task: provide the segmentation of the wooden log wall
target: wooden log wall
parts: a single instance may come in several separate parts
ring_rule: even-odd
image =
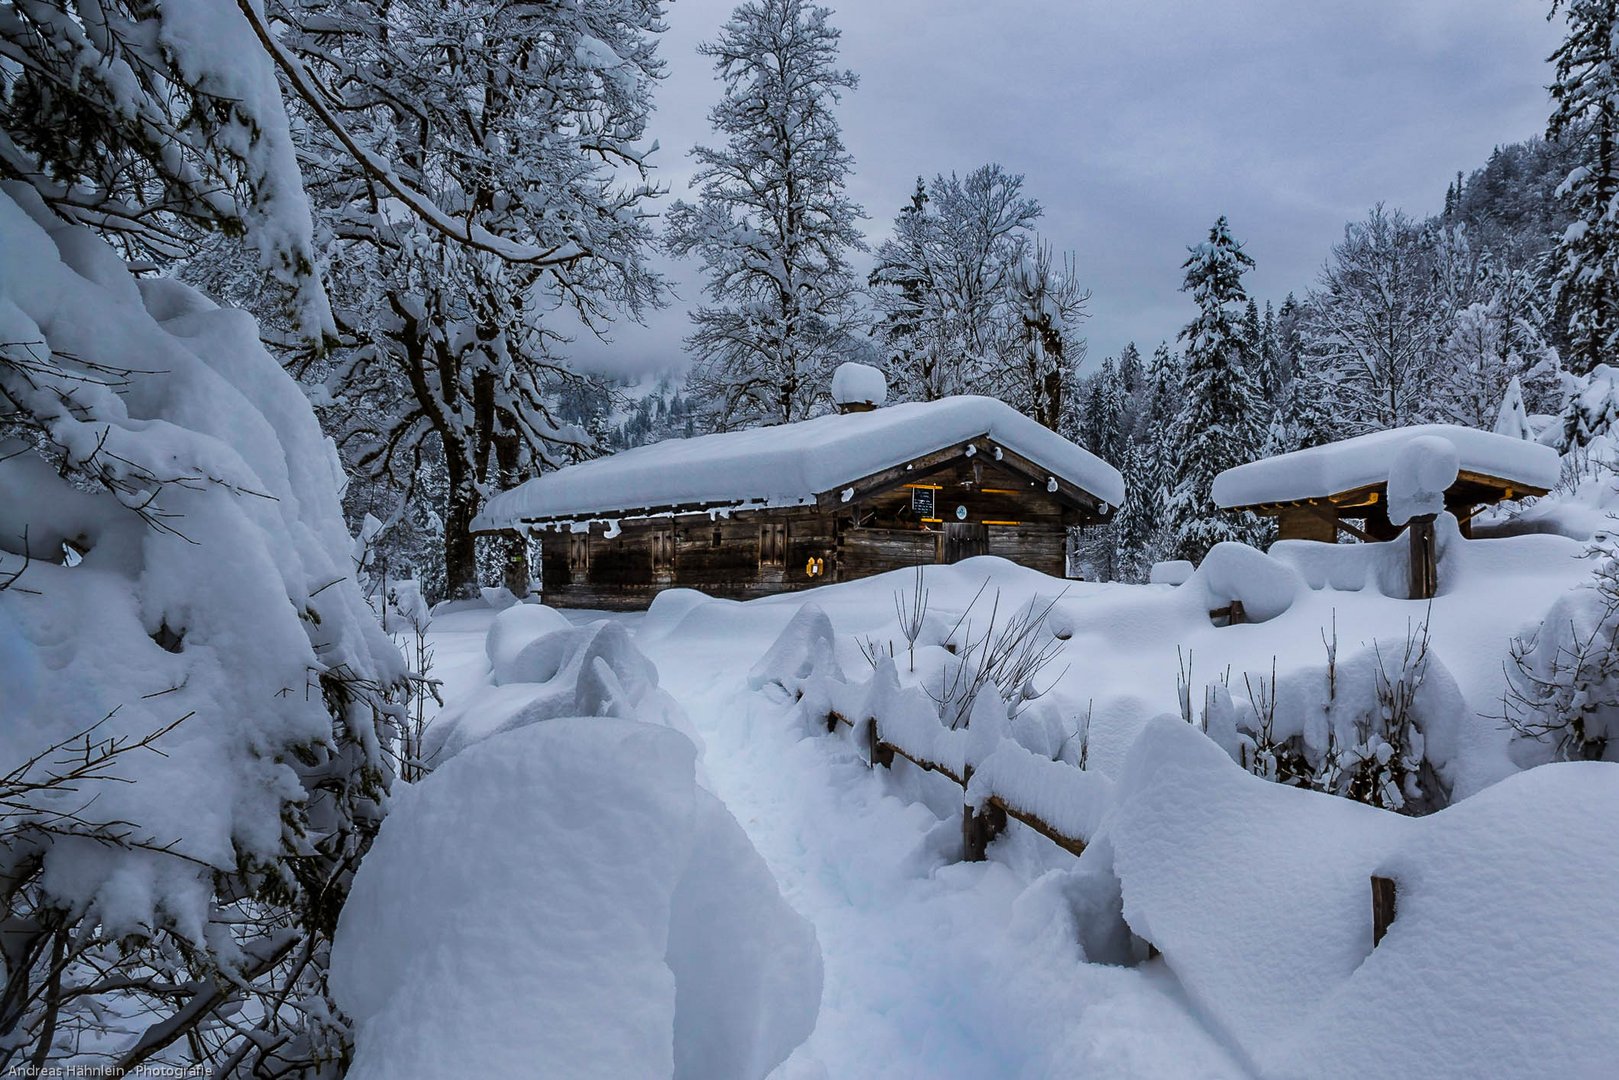
[[[542,596],[556,606],[632,610],[647,607],[657,592],[670,587],[690,587],[721,598],[749,599],[946,560],[945,526],[962,520],[987,531],[987,552],[1060,577],[1065,571],[1066,527],[1079,521],[1079,513],[1039,485],[982,457],[957,461],[910,485],[901,485],[833,509],[809,507],[741,512],[714,520],[698,515],[629,521],[611,538],[599,522],[586,533],[550,531],[541,534]],[[918,484],[933,494],[933,514],[918,511],[912,493]],[[966,507],[966,518],[957,517],[956,507]]]

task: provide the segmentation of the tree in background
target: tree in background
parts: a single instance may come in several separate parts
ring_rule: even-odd
[[[1065,341],[1063,367],[1077,368],[1075,326],[1088,296],[1078,283],[1069,258],[1057,273],[1047,252],[1043,272],[1033,226],[1043,211],[1038,202],[1022,195],[1023,177],[990,163],[965,176],[935,176],[929,191],[921,188],[896,219],[894,236],[879,246],[871,283],[873,304],[884,317],[877,327],[891,359],[902,366],[890,372],[890,383],[899,398],[925,400],[983,390],[1018,396],[1033,416],[1035,378],[1025,378],[1031,339],[1059,329]],[[1029,300],[1054,301],[1049,311],[1032,311],[1025,306]],[[1036,367],[1055,355],[1042,345]],[[1035,264],[1024,265],[1032,251]]]
[[[1054,265],[1051,247],[1035,239],[1012,268],[1007,281],[1011,302],[1010,349],[1002,371],[1000,397],[1044,426],[1066,436],[1073,437],[1077,371],[1085,356],[1085,342],[1076,329],[1091,295],[1079,282],[1072,253],[1066,256],[1060,268]]]
[[[1172,493],[1166,508],[1176,556],[1198,562],[1215,543],[1228,540],[1252,542],[1259,529],[1214,508],[1210,490],[1219,472],[1254,459],[1263,439],[1262,411],[1249,374],[1249,346],[1239,318],[1248,298],[1240,278],[1254,263],[1231,234],[1223,215],[1210,230],[1208,240],[1190,249],[1183,286],[1197,305],[1198,315],[1179,335],[1186,346],[1182,404],[1176,423],[1179,458]]]
[[[568,307],[589,330],[601,331],[619,311],[635,316],[658,299],[661,284],[642,261],[652,242],[644,203],[657,193],[647,180],[642,144],[652,85],[663,70],[654,50],[662,8],[658,0],[615,0],[586,7],[513,5],[494,0],[395,0],[385,12],[353,0],[282,0],[280,47],[298,97],[300,149],[318,217],[341,334],[336,351],[288,356],[289,365],[313,388],[357,482],[349,504],[383,519],[385,553],[419,555],[423,526],[437,533],[444,595],[475,596],[483,577],[471,524],[489,492],[595,452],[589,429],[566,421],[556,407],[564,394],[585,379],[568,362],[555,311]],[[513,592],[528,592],[527,542],[519,537],[504,544],[503,577]],[[392,198],[392,186],[404,186],[454,221],[449,229]],[[390,155],[398,159],[385,183],[373,163]]]
[[[752,0],[737,7],[717,38],[699,49],[714,60],[724,95],[709,115],[713,128],[727,139],[723,147],[697,146],[699,202],[672,205],[664,238],[673,255],[701,257],[709,303],[692,313],[695,329],[686,344],[696,357],[688,385],[713,405],[715,425],[721,429],[804,419],[827,392],[831,370],[852,351],[845,325],[856,286],[846,257],[864,246],[855,224],[862,211],[844,192],[852,162],[832,111],[842,91],[858,85],[854,73],[836,68],[839,32],[829,24],[831,11],[796,0]]]
[[[1575,133],[1579,144],[1578,164],[1567,175],[1558,191],[1574,220],[1563,233],[1554,257],[1556,301],[1568,330],[1567,364],[1577,374],[1585,374],[1611,357],[1619,340],[1619,222],[1615,219],[1614,204],[1619,195],[1619,71],[1614,35],[1619,32],[1619,7],[1610,0],[1553,0],[1549,17],[1564,13],[1568,34],[1550,58],[1555,65],[1555,78],[1550,90],[1555,105],[1547,126],[1549,140]]]
[[[1427,420],[1433,352],[1438,325],[1430,292],[1430,262],[1423,244],[1422,230],[1401,212],[1378,206],[1362,221],[1349,224],[1322,272],[1320,291],[1311,297],[1307,332],[1312,350],[1326,365],[1339,385],[1342,436]]]

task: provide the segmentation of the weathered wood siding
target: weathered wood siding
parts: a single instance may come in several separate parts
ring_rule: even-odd
[[[744,512],[716,520],[695,515],[624,522],[611,539],[599,523],[588,533],[543,532],[540,537],[543,599],[554,606],[632,610],[646,607],[657,592],[670,587],[693,588],[718,597],[749,599],[945,560],[944,524],[961,521],[986,527],[988,552],[1056,576],[1064,575],[1066,526],[1079,522],[1079,514],[1037,483],[981,457],[957,461],[914,482],[934,492],[934,514],[924,516],[913,507],[913,486],[902,485],[831,509],[801,508]],[[808,572],[813,560],[820,560],[820,575]]]

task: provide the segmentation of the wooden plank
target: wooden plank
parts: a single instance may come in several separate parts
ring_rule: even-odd
[[[1397,892],[1395,880],[1389,878],[1373,875],[1370,880],[1371,886],[1373,921],[1373,948],[1379,945],[1387,933],[1397,914]]]
[[[1430,599],[1437,594],[1437,559],[1434,515],[1424,515],[1412,519],[1407,529],[1410,540],[1409,563],[1409,598],[1414,599]]]

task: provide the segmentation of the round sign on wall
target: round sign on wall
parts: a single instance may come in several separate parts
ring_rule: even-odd
[[[955,515],[958,520],[965,520],[968,515],[968,509],[963,505],[958,505],[955,510]]]

